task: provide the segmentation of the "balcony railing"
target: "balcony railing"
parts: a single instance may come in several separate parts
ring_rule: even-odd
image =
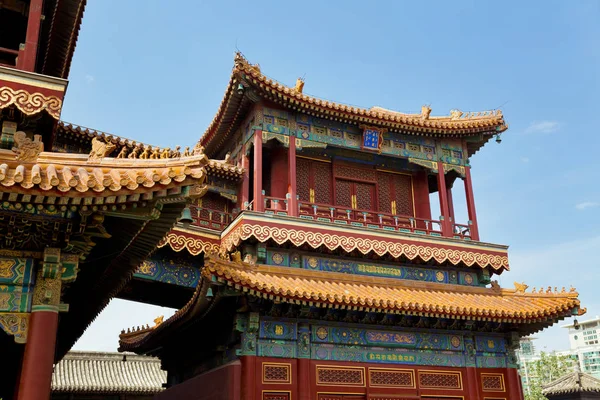
[[[356,226],[382,229],[387,230],[430,235],[435,236],[442,236],[441,222],[437,220],[431,220],[416,218],[411,216],[397,215],[387,213],[353,209],[325,204],[301,202],[299,204],[300,218]]]
[[[287,199],[268,196],[264,196],[264,209],[266,213],[281,215],[288,215],[288,203]]]
[[[15,50],[7,48],[1,47],[0,48],[0,65],[10,67],[16,67],[17,63],[17,58],[19,55],[19,50]],[[14,61],[12,62],[6,63],[8,62],[2,62],[1,60],[13,59],[14,57]]]
[[[220,230],[224,229],[233,221],[232,214],[221,210],[217,210],[201,207],[194,206],[190,206],[190,210],[194,221],[194,225],[211,229]]]
[[[354,209],[326,204],[303,202],[298,203],[299,218],[324,222],[377,229],[442,237],[442,221],[438,220],[418,218],[410,216]],[[192,217],[196,226],[204,227],[217,230],[223,230],[233,221],[234,215],[228,212],[201,207],[191,206]],[[287,199],[270,196],[264,196],[263,200],[265,213],[277,215],[289,215],[288,209],[289,203]],[[471,240],[470,225],[452,223],[452,238]],[[247,210],[252,210],[254,201],[243,207]]]

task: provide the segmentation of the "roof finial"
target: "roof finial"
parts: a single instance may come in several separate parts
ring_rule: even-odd
[[[295,87],[294,90],[298,93],[302,93],[304,85],[304,78],[300,77],[298,77],[296,81]]]
[[[429,119],[432,110],[430,106],[431,105],[423,105],[421,109],[421,119],[425,119],[425,120]]]

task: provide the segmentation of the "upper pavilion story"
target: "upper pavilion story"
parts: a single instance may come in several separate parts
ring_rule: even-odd
[[[258,65],[251,65],[241,54],[237,54],[225,95],[212,122],[197,144],[210,157],[224,160],[246,171],[243,181],[233,186],[217,178],[211,180],[209,193],[191,208],[193,220],[187,229],[213,231],[229,250],[250,237],[263,241],[267,235],[281,245],[287,241],[298,247],[307,244],[314,248],[324,244],[330,251],[341,247],[347,253],[357,250],[364,254],[370,253],[430,261],[473,264],[499,272],[508,267],[505,247],[480,241],[470,170],[469,158],[492,138],[499,140],[507,125],[500,110],[471,113],[451,110],[449,116],[431,116],[431,108],[424,106],[419,114],[405,114],[378,107],[364,109],[319,99],[303,93],[304,83],[300,78],[293,87],[281,84],[265,76]],[[468,221],[455,220],[453,190],[460,179],[464,183]],[[184,243],[180,236],[195,236],[181,228],[173,234],[173,242]],[[433,193],[439,197],[439,209],[433,209],[429,197]],[[326,238],[318,243],[309,241],[316,234]],[[327,235],[337,235],[337,239],[327,240]]]

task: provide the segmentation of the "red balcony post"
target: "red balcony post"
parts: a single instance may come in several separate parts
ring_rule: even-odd
[[[450,224],[452,228],[452,224],[456,223],[454,209],[452,192],[452,188],[447,188],[448,208],[449,210]]]
[[[473,192],[471,175],[470,171],[470,167],[466,166],[465,169],[465,177],[464,182],[466,198],[466,202],[467,204],[470,228],[470,235],[472,240],[480,241],[475,205]]]
[[[289,197],[288,202],[288,215],[296,217],[298,216],[298,209],[296,179],[296,145],[295,136],[289,136],[288,161],[288,193]]]
[[[20,69],[31,72],[35,70],[36,57],[38,48],[38,44],[42,14],[42,10],[43,0],[32,0],[29,7],[29,11],[28,20],[25,43],[25,50],[22,52],[23,56],[19,58],[17,67]]]
[[[264,211],[264,203],[262,189],[263,191],[262,176],[262,144],[263,146],[262,137],[262,130],[255,130],[254,133],[254,190],[254,211],[258,211],[260,212]]]
[[[440,213],[443,220],[441,221],[442,235],[446,237],[452,237],[452,231],[450,219],[450,215],[448,201],[444,170],[442,161],[438,161],[438,178],[437,176],[440,208]]]
[[[249,191],[250,187],[249,180],[249,160],[245,150],[246,150],[245,145],[242,151],[241,165],[244,170],[244,173],[240,190],[240,204],[239,206],[240,210],[245,210],[248,204],[249,200]]]

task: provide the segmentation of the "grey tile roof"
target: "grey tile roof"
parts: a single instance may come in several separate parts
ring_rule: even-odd
[[[600,380],[590,375],[576,371],[568,374],[552,382],[543,386],[543,394],[546,396],[570,393],[589,392],[600,392]]]
[[[156,358],[136,355],[129,353],[81,352],[70,352],[55,366],[52,381],[52,391],[57,392],[82,393],[124,393],[153,394],[163,390],[162,385],[166,380],[167,373],[161,369],[160,360]]]

